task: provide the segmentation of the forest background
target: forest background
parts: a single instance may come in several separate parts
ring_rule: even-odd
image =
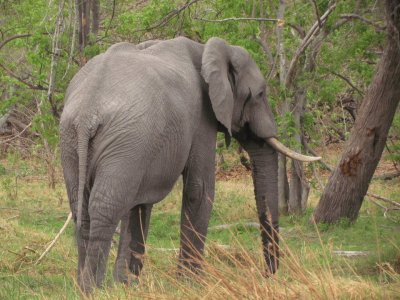
[[[399,290],[400,249],[399,220],[398,216],[400,157],[400,114],[397,109],[386,144],[384,154],[358,218],[354,224],[342,219],[333,227],[325,224],[311,225],[309,220],[331,170],[338,162],[344,142],[348,139],[359,109],[386,45],[386,23],[382,1],[357,0],[351,1],[306,0],[283,1],[269,0],[226,1],[216,0],[168,1],[82,0],[0,0],[0,127],[1,221],[0,226],[5,242],[1,246],[0,278],[4,287],[0,292],[12,297],[51,297],[60,287],[66,298],[80,296],[74,281],[74,258],[63,267],[62,257],[74,253],[72,226],[68,229],[61,249],[54,249],[42,263],[34,264],[66,218],[68,209],[60,167],[58,143],[58,124],[67,85],[76,72],[92,57],[103,52],[114,43],[128,41],[136,44],[151,39],[167,39],[182,35],[202,43],[214,36],[222,37],[230,43],[247,49],[260,67],[267,81],[269,100],[278,124],[280,139],[293,148],[323,157],[323,162],[305,166],[280,159],[280,207],[282,215],[284,259],[281,273],[272,284],[260,275],[262,267],[257,231],[250,222],[255,216],[246,154],[235,143],[227,150],[220,135],[217,152],[219,185],[216,198],[227,199],[216,206],[212,226],[229,225],[227,232],[216,229],[210,233],[209,267],[209,276],[196,285],[178,282],[170,272],[178,237],[165,234],[165,222],[176,228],[180,203],[179,186],[161,205],[152,222],[154,230],[150,237],[149,266],[137,291],[144,296],[160,294],[166,297],[184,296],[194,291],[200,298],[210,287],[218,297],[239,297],[247,290],[255,297],[271,293],[277,298],[289,296],[337,297],[394,296]],[[99,291],[99,296],[124,295],[136,292],[114,286],[114,290]],[[334,251],[360,250],[359,256],[343,258]],[[249,273],[246,280],[239,275],[243,265],[260,271]],[[231,207],[249,207],[249,212],[241,213]],[[172,261],[159,263],[160,252]],[[39,277],[44,274],[52,278],[47,282]],[[214,278],[221,281],[219,285],[212,284]],[[167,249],[168,256],[160,249]],[[58,262],[53,269],[51,262]]]

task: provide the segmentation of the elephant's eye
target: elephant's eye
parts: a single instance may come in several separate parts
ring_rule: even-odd
[[[264,95],[264,91],[260,91],[262,92],[258,93],[257,98],[262,98]]]

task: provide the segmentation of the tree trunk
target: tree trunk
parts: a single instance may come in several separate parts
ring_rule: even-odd
[[[279,153],[278,170],[278,195],[279,209],[280,213],[287,214],[288,210],[289,189],[288,178],[287,179],[286,157],[280,154]],[[286,78],[286,60],[284,48],[282,34],[283,36],[283,26],[277,26],[276,31],[276,50],[278,54],[279,58],[279,79],[282,90],[286,87],[284,85]],[[279,0],[279,7],[277,13],[277,19],[283,19],[285,11],[286,5],[286,0]],[[283,104],[282,103],[281,114],[283,115],[289,112],[289,104],[286,98]]]
[[[357,218],[362,202],[381,156],[396,109],[400,99],[400,8],[400,0],[386,0],[386,10],[388,34],[388,43],[378,67],[374,78],[363,101],[349,140],[346,146],[339,164],[330,178],[313,216],[315,222],[333,223],[343,218],[353,221]]]
[[[86,62],[86,58],[84,54],[84,49],[88,43],[89,36],[90,22],[90,5],[89,0],[76,0],[76,4],[77,8],[79,24],[78,28],[79,42],[80,61],[82,67]]]
[[[302,213],[306,207],[310,187],[305,177],[303,166],[304,165],[300,162],[292,160],[291,169],[291,175],[289,196],[288,207],[289,213],[298,214]],[[295,105],[293,113],[294,121],[295,125],[298,130],[299,131],[294,134],[294,138],[298,145],[297,151],[301,153],[302,143],[302,133],[303,129],[301,125],[301,119],[304,114],[304,108],[306,100],[306,94],[303,87],[297,89],[295,93]]]
[[[94,36],[96,36],[98,32],[99,28],[99,0],[91,0],[92,21],[92,26],[91,31]]]

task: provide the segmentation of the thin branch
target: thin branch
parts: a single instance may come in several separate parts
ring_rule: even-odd
[[[59,46],[59,39],[63,32],[63,11],[65,2],[64,0],[60,0],[58,9],[58,13],[56,21],[56,25],[54,31],[52,39],[52,45],[51,62],[49,78],[49,86],[47,92],[47,99],[51,106],[53,113],[54,117],[59,117],[58,114],[57,108],[53,100],[53,94],[55,89],[56,79],[56,70],[58,62],[58,55],[60,51]],[[40,108],[39,111],[40,114]],[[45,145],[46,147],[46,142]]]
[[[0,63],[0,68],[1,68],[11,77],[26,85],[33,90],[47,90],[48,88],[49,87],[45,87],[39,84],[40,85],[35,85],[28,82],[22,78],[20,77]]]
[[[315,156],[319,156],[309,145],[305,140],[304,135],[303,138],[303,144],[305,148],[306,151]],[[321,160],[318,161],[323,167],[331,172],[333,172],[334,168],[332,167],[321,159]]]
[[[145,31],[150,31],[168,24],[168,22],[176,16],[178,15],[184,10],[188,8],[194,4],[200,1],[201,0],[191,0],[193,1],[189,1],[185,4],[179,8],[171,11],[155,24],[149,27],[136,30],[132,32],[132,34]]]
[[[312,4],[313,3],[316,15],[319,27],[322,28],[322,24],[323,25],[321,20],[319,10],[317,4],[315,0],[312,0]]]
[[[0,49],[4,47],[5,45],[11,41],[19,38],[29,37],[32,35],[30,34],[21,34],[19,35],[15,35],[10,37],[6,39],[0,43]]]
[[[301,26],[295,24],[289,23],[286,24],[297,32],[301,39],[304,39],[306,35],[305,31],[304,30]]]
[[[333,71],[330,71],[330,73],[340,78],[346,82],[347,83],[362,96],[364,96],[364,92],[362,91],[353,84],[350,80],[351,79],[349,79],[342,75]]]
[[[317,181],[320,187],[320,190],[324,190],[324,185],[321,179],[318,174],[317,175],[316,169],[313,165],[312,163],[311,166],[314,178],[316,178]]]
[[[72,17],[71,8],[72,7],[74,12],[73,15],[74,16],[73,18],[71,17],[71,21],[72,19],[74,20],[70,22],[73,23],[72,35],[71,40],[71,45],[70,50],[67,67],[66,66],[65,72],[61,80],[64,80],[66,76],[67,75],[71,64],[73,60],[73,55],[75,50],[76,32],[76,26],[78,22],[78,17],[77,10],[75,6],[75,2],[71,0],[69,0],[70,4],[69,3],[70,8],[70,12]]]
[[[381,196],[371,193],[366,192],[368,193],[366,194],[370,197],[372,197],[378,199],[382,201],[390,204],[399,208],[400,208],[400,203],[397,202]]]
[[[383,216],[386,218],[388,218],[394,222],[398,223],[396,222],[398,221],[392,218],[388,215],[388,212],[392,211],[396,211],[400,210],[400,208],[394,207],[386,207],[383,205],[374,200],[369,197],[368,196],[367,200],[383,209],[384,211]]]
[[[116,1],[117,0],[113,0],[112,14],[111,15],[110,21],[105,31],[104,36],[96,41],[97,42],[101,41],[102,40],[107,37],[107,35],[113,21],[115,15]]]
[[[388,212],[388,208],[372,199],[368,198],[367,198],[370,202],[376,205],[385,210],[385,214],[387,210]]]
[[[319,25],[317,20],[310,29],[307,34],[302,41],[300,45],[296,51],[294,56],[291,61],[288,69],[285,84],[286,87],[290,87],[292,83],[296,69],[298,61],[300,57],[305,51],[312,41],[315,35],[316,36],[319,32]],[[324,25],[329,15],[332,13],[336,6],[336,3],[335,3],[327,9],[327,11],[321,16],[320,20]]]
[[[2,64],[0,62],[0,68],[1,68],[11,77],[26,85],[30,88],[34,90],[47,90],[47,87],[43,87],[42,85],[34,85],[28,82],[22,78],[17,75]],[[32,36],[32,34],[21,34],[19,35],[15,35],[10,37],[6,39],[0,43],[0,49],[4,47],[5,45],[13,40]]]
[[[35,263],[35,265],[38,265],[51,249],[55,244],[67,227],[72,218],[72,213],[69,213],[67,219],[62,227],[58,233],[53,240],[45,250],[39,258]]]
[[[271,18],[260,18],[242,17],[234,17],[222,19],[214,20],[193,17],[194,20],[206,22],[219,23],[235,21],[249,21],[268,22],[283,22],[283,20]]]
[[[10,138],[5,140],[0,140],[0,144],[5,144],[15,139],[23,134],[32,124],[32,122],[30,122],[24,129],[17,134]]]
[[[386,26],[382,26],[375,23],[359,15],[355,14],[342,14],[341,13],[340,18],[350,20],[359,20],[367,24],[372,26],[378,31],[384,31],[386,30]]]

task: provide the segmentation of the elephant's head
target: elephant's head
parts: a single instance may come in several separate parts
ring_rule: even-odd
[[[202,58],[202,76],[208,84],[210,100],[215,114],[218,121],[223,127],[226,135],[235,137],[248,153],[252,162],[253,176],[256,204],[260,222],[265,259],[268,267],[267,272],[272,274],[276,271],[278,263],[278,214],[277,151],[297,160],[306,161],[311,161],[319,159],[298,154],[282,145],[276,138],[277,134],[276,124],[266,96],[266,84],[264,78],[256,64],[252,59],[247,51],[240,47],[228,45],[223,39],[213,38],[206,43]]]

